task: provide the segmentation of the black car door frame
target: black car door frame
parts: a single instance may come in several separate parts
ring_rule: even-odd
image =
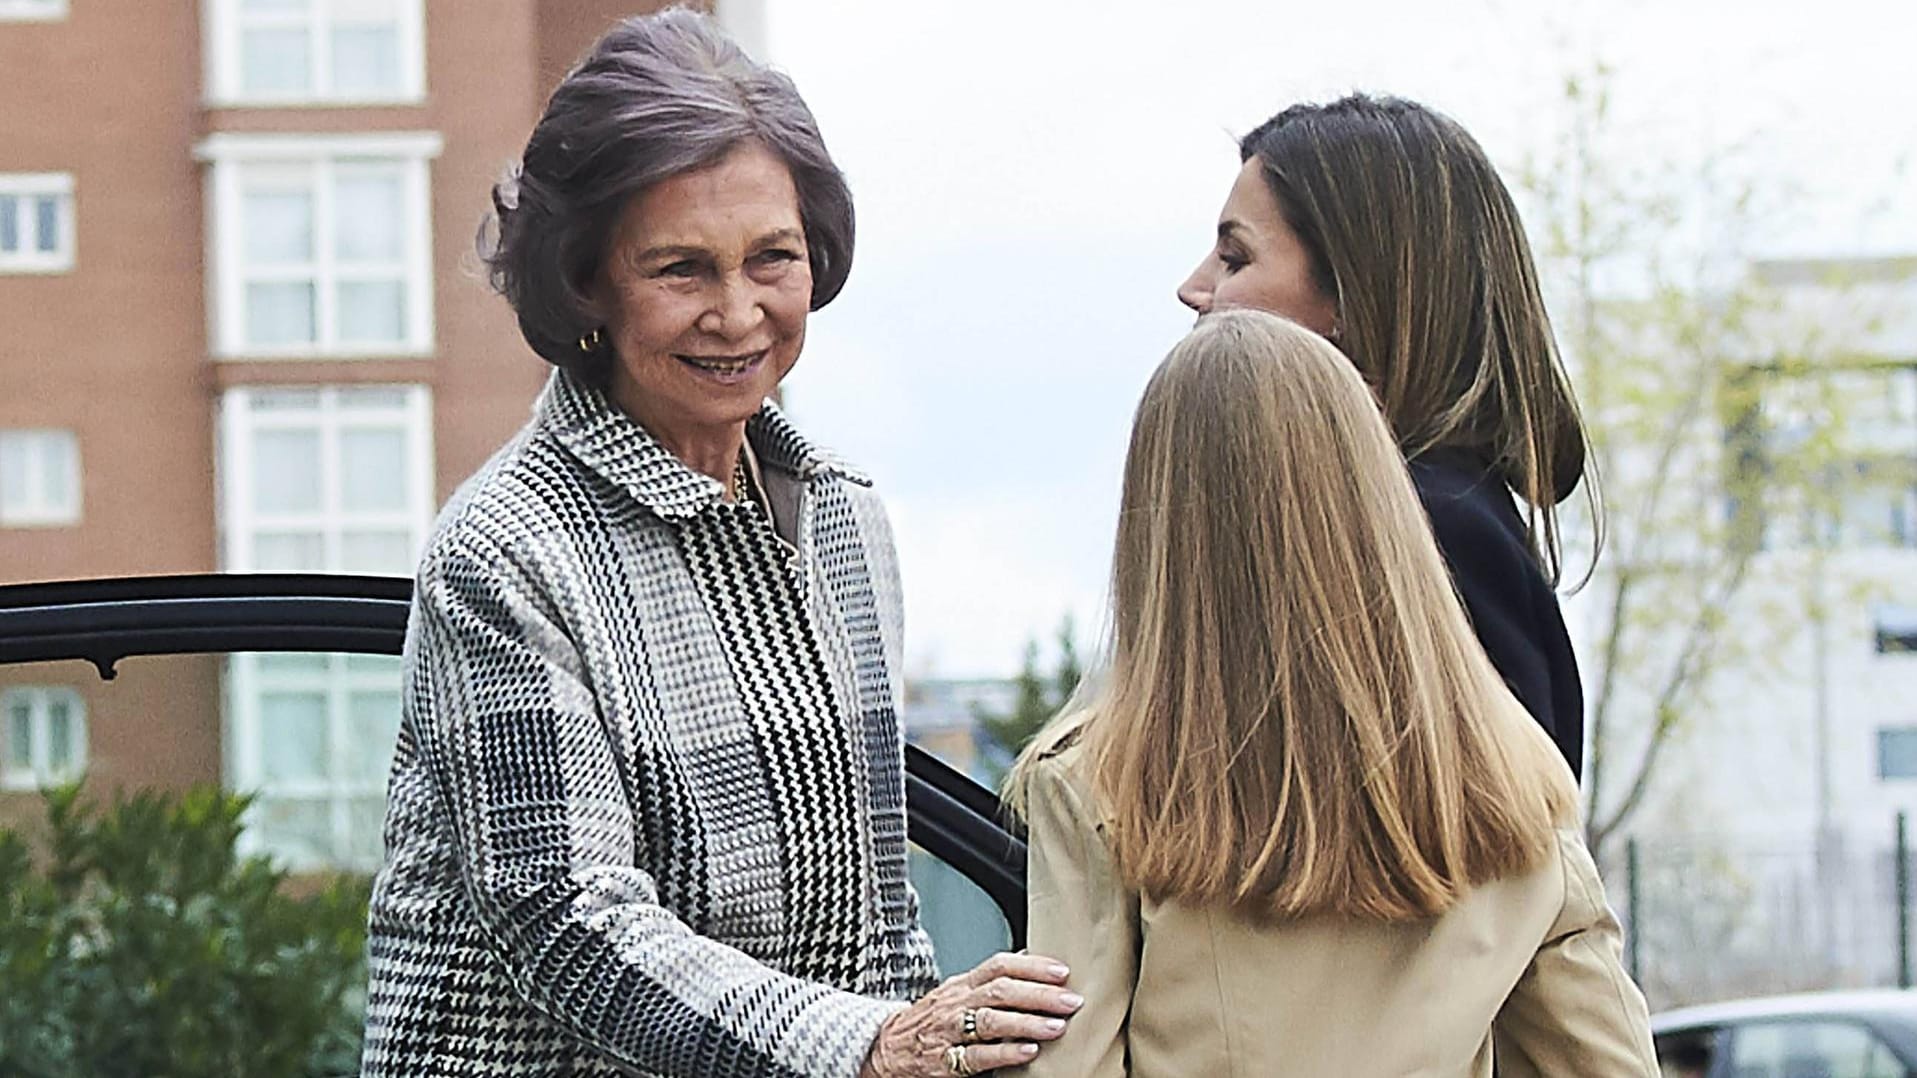
[[[413,587],[405,578],[342,575],[206,574],[82,580],[0,586],[0,665],[79,660],[91,663],[104,679],[113,679],[118,662],[127,657],[272,651],[319,651],[398,656],[401,652]],[[917,746],[906,746],[908,820],[911,840],[967,877],[994,900],[1009,925],[1014,948],[1025,945],[1025,845],[990,791]]]

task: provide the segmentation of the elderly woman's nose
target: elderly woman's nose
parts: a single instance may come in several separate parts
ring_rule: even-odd
[[[700,329],[735,340],[758,328],[767,319],[759,288],[749,281],[737,278],[727,278],[720,283],[707,310],[700,321]]]

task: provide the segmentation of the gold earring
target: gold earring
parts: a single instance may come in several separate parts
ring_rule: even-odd
[[[580,337],[577,343],[579,349],[582,353],[589,354],[599,349],[603,343],[602,328],[595,328],[588,333]]]

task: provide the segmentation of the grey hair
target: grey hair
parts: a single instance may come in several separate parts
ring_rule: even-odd
[[[790,78],[753,60],[708,17],[693,10],[677,8],[625,19],[604,34],[555,90],[521,157],[493,189],[493,212],[481,229],[478,245],[493,287],[508,300],[530,347],[548,361],[600,383],[610,369],[610,349],[581,350],[578,340],[601,325],[589,296],[618,217],[631,198],[663,180],[715,164],[741,143],[759,142],[787,165],[795,184],[813,279],[811,310],[822,308],[840,292],[849,273],[854,243],[854,213],[849,188],[822,141],[815,120]]]

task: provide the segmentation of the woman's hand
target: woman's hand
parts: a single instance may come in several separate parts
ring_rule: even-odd
[[[1029,1063],[1037,1054],[1040,1043],[1058,1038],[1065,1031],[1066,1019],[1083,1005],[1083,999],[1063,988],[1069,972],[1063,964],[1042,956],[1001,952],[967,973],[953,977],[882,1025],[858,1078],[949,1078]],[[972,1031],[968,1037],[966,1014],[972,1012]]]

